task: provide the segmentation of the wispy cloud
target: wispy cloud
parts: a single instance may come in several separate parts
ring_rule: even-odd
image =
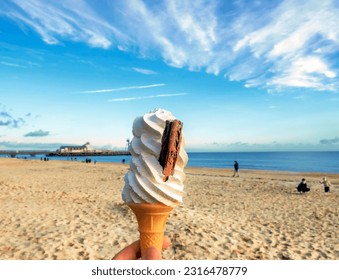
[[[320,144],[327,145],[339,144],[339,137],[334,137],[336,138],[328,139],[324,139],[320,140]]]
[[[158,87],[165,86],[165,84],[152,84],[150,85],[134,86],[122,87],[110,89],[103,89],[97,90],[85,91],[79,92],[82,93],[101,93],[114,92],[125,91],[129,90],[142,89]]]
[[[46,1],[36,0],[27,1],[23,0],[13,0],[8,3],[2,3],[2,14],[26,25],[35,30],[47,44],[56,44],[60,43],[60,39],[69,39],[76,41],[84,41],[94,47],[109,48],[112,43],[108,35],[114,35],[114,37],[123,39],[124,35],[106,21],[101,19],[100,15],[97,14],[86,1],[70,1],[66,3],[58,2],[51,2],[46,5]]]
[[[156,72],[152,70],[140,68],[134,67],[132,69],[137,72],[145,75],[152,75],[157,74]]]
[[[238,147],[246,146],[251,145],[251,144],[243,142],[226,143],[223,142],[215,142],[211,143],[211,145],[218,146],[223,146]]]
[[[50,132],[48,131],[44,131],[40,129],[40,130],[30,132],[24,135],[24,137],[42,137],[49,136],[50,134]]]
[[[4,61],[0,61],[0,64],[11,67],[23,68],[27,68],[25,66],[13,63],[6,62]]]
[[[4,110],[1,110],[0,113],[0,127],[3,126],[14,128],[18,128],[22,126],[25,122],[23,118],[19,117],[18,118],[14,117],[8,112]]]
[[[280,1],[210,1],[206,0],[194,1],[175,0],[158,2],[137,0],[130,1],[120,0],[103,2],[96,6],[90,1],[80,0],[67,2],[35,0],[13,0],[0,2],[0,14],[20,23],[20,26],[28,26],[37,32],[47,44],[57,44],[65,40],[81,41],[91,46],[107,49],[114,47],[125,52],[139,53],[144,58],[160,58],[172,67],[185,67],[193,71],[203,70],[217,75],[221,74],[231,81],[242,81],[246,87],[259,87],[277,91],[289,88],[307,88],[315,90],[329,90],[334,91],[339,89],[337,57],[339,53],[339,7],[334,0],[322,1],[315,0],[305,1],[284,0]],[[137,68],[133,70],[145,74],[151,74],[146,69]]]
[[[261,86],[271,89],[280,90],[288,87],[293,88],[309,88],[317,90],[335,90],[339,86],[336,73],[339,69],[331,63],[332,57],[339,51],[339,21],[337,15],[338,9],[332,1],[311,1],[305,2],[286,0],[269,11],[265,17],[265,23],[259,25],[254,23],[255,29],[243,35],[241,39],[236,42],[233,51],[240,58],[245,58],[244,63],[239,62],[227,75],[235,80],[245,80],[248,87]]]
[[[122,102],[138,100],[148,99],[159,98],[168,97],[183,96],[188,94],[186,93],[177,93],[173,94],[161,94],[148,96],[134,97],[120,98],[116,98],[108,100],[108,102]]]

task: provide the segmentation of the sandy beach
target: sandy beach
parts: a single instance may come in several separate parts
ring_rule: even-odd
[[[184,202],[173,211],[167,223],[166,234],[172,239],[172,246],[163,253],[163,258],[176,260],[189,259],[241,259],[287,259],[328,260],[339,259],[339,174],[299,173],[240,170],[240,177],[232,177],[233,171],[229,169],[186,168],[185,196]],[[133,214],[122,201],[121,192],[124,185],[124,175],[128,169],[128,165],[109,163],[86,164],[81,162],[61,161],[52,161],[44,162],[1,158],[0,166],[0,259],[110,259],[120,250],[138,238],[137,225]],[[296,193],[296,185],[304,176],[312,190],[303,195]],[[317,183],[325,175],[332,183],[331,193],[324,193],[323,186]]]

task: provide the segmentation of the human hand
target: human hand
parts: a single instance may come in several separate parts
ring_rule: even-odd
[[[137,240],[123,249],[113,257],[113,260],[135,260],[139,259],[146,260],[160,260],[161,258],[161,252],[157,249],[154,247],[148,248],[145,252],[144,256],[141,257],[140,240]],[[171,243],[170,239],[168,236],[164,236],[163,245],[163,249],[166,249],[170,247]]]

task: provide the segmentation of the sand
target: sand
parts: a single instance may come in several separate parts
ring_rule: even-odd
[[[186,168],[187,175],[184,202],[173,211],[167,223],[166,234],[172,239],[172,246],[162,254],[164,259],[233,259],[264,259],[268,260],[285,259],[330,260],[339,259],[339,244],[338,240],[339,224],[339,174],[298,173],[240,170],[240,177],[232,177],[232,170],[226,169]],[[138,238],[137,226],[135,218],[127,206],[122,203],[121,194],[124,183],[123,177],[128,169],[128,165],[109,163],[88,164],[70,161],[50,161],[46,162],[15,159],[0,159],[0,259],[94,259],[110,259],[120,250]],[[311,187],[311,192],[301,195],[296,192],[296,185],[304,176]],[[325,174],[332,183],[331,193],[324,193],[323,188],[318,182]]]

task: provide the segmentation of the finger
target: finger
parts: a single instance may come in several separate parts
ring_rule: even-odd
[[[140,251],[140,242],[139,240],[134,242],[125,248],[123,249],[113,257],[113,260],[134,260],[139,259],[141,255]],[[169,248],[171,244],[171,240],[168,236],[164,236],[163,243],[163,249],[167,249]],[[158,259],[162,258],[160,253],[160,258],[157,258],[157,257],[152,249],[151,255],[146,258],[153,257]]]
[[[140,242],[141,241],[137,240],[122,250],[113,257],[113,260],[134,260],[139,259],[141,254],[140,251]]]
[[[141,258],[144,260],[160,260],[161,258],[161,252],[157,249],[154,247],[149,247],[145,252],[143,257]],[[163,243],[163,249],[166,249],[170,247],[171,243],[171,241],[169,237],[168,236],[164,236]]]
[[[168,236],[164,236],[163,243],[163,249],[168,249],[171,245],[171,240]]]
[[[157,249],[155,247],[151,247],[149,248],[145,251],[143,258],[142,256],[143,261],[144,260],[160,260],[161,258],[161,252]]]

